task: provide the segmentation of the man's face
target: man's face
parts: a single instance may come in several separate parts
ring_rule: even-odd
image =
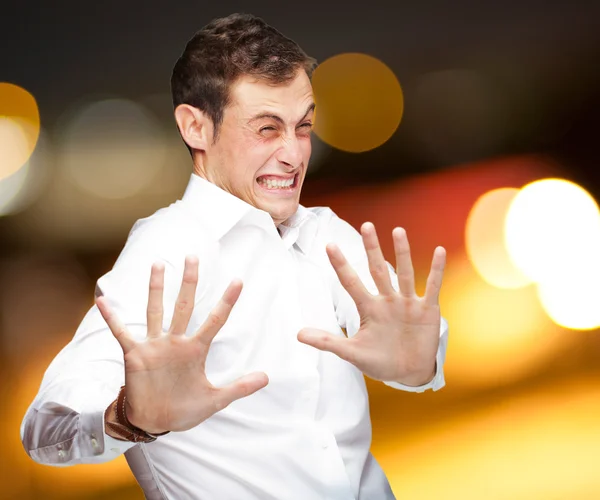
[[[314,110],[314,104],[311,83],[304,70],[300,70],[292,81],[284,84],[274,85],[247,76],[241,77],[231,88],[231,103],[225,108],[223,121],[217,140],[206,152],[204,169],[209,181],[257,208],[269,213],[277,225],[291,217],[297,211],[301,190],[311,153],[311,133]]]

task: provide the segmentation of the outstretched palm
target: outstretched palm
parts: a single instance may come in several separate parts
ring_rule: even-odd
[[[269,382],[265,373],[255,373],[244,376],[226,387],[218,388],[211,385],[205,374],[205,364],[211,342],[225,323],[241,292],[242,282],[236,281],[232,282],[199,330],[191,337],[184,336],[193,311],[195,293],[198,280],[198,260],[194,257],[187,257],[185,265],[183,280],[176,303],[172,321],[168,332],[162,331],[163,311],[164,265],[156,264],[152,267],[147,313],[147,337],[142,342],[135,341],[127,329],[111,310],[105,298],[99,296],[95,302],[113,334],[123,349],[125,365],[125,380],[127,400],[127,417],[131,423],[148,432],[183,431],[194,427],[235,400],[249,395],[264,387]]]
[[[369,293],[356,273],[348,263],[337,246],[328,244],[327,253],[341,283],[355,302],[361,320],[358,332],[351,338],[338,337],[322,330],[308,329],[302,330],[298,336],[300,341],[322,350],[330,351],[354,365],[372,379],[399,382],[409,385],[420,385],[432,378],[435,371],[435,358],[438,347],[441,317],[438,303],[445,262],[445,250],[439,246],[435,251],[424,297],[419,297],[416,293],[409,243],[404,230],[397,227],[393,232],[398,282],[398,292],[392,285],[387,265],[384,259],[373,224],[365,222],[361,229],[371,274],[379,292],[377,296]]]

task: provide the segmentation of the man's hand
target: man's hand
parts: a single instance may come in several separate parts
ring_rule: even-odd
[[[266,386],[268,381],[265,373],[248,374],[222,389],[212,386],[205,375],[205,363],[211,342],[225,323],[241,292],[242,282],[236,281],[231,283],[218,303],[195,335],[188,337],[184,336],[192,314],[198,277],[198,260],[194,257],[187,257],[183,279],[169,331],[162,332],[163,310],[164,266],[156,263],[152,268],[147,313],[147,339],[137,343],[123,324],[111,311],[105,298],[97,297],[96,302],[101,313],[123,350],[125,363],[126,411],[128,420],[137,427],[150,433],[156,434],[166,431],[183,431],[194,427],[234,401],[249,395]]]
[[[380,295],[370,295],[357,274],[348,263],[337,246],[327,245],[327,253],[341,283],[355,302],[360,316],[360,328],[352,338],[337,336],[321,330],[303,328],[297,336],[300,341],[322,350],[329,351],[359,368],[362,372],[373,379],[402,383],[406,385],[419,386],[431,380],[435,373],[435,360],[439,342],[440,324],[439,292],[441,287],[446,254],[442,247],[436,247],[424,297],[418,297],[415,291],[414,276],[408,240],[404,230],[398,227],[392,232],[396,259],[399,292],[395,291],[391,283],[387,265],[384,259],[373,224],[367,222],[360,228],[367,253],[370,271]]]

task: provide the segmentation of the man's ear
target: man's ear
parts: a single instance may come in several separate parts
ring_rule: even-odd
[[[180,104],[174,111],[175,118],[180,134],[187,145],[194,150],[206,151],[212,142],[213,134],[213,124],[209,117],[199,109],[187,104]]]

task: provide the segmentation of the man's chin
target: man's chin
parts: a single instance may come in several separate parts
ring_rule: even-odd
[[[295,202],[296,203],[286,203],[285,207],[272,205],[261,207],[261,209],[269,213],[277,226],[294,215],[298,209],[299,203]]]

